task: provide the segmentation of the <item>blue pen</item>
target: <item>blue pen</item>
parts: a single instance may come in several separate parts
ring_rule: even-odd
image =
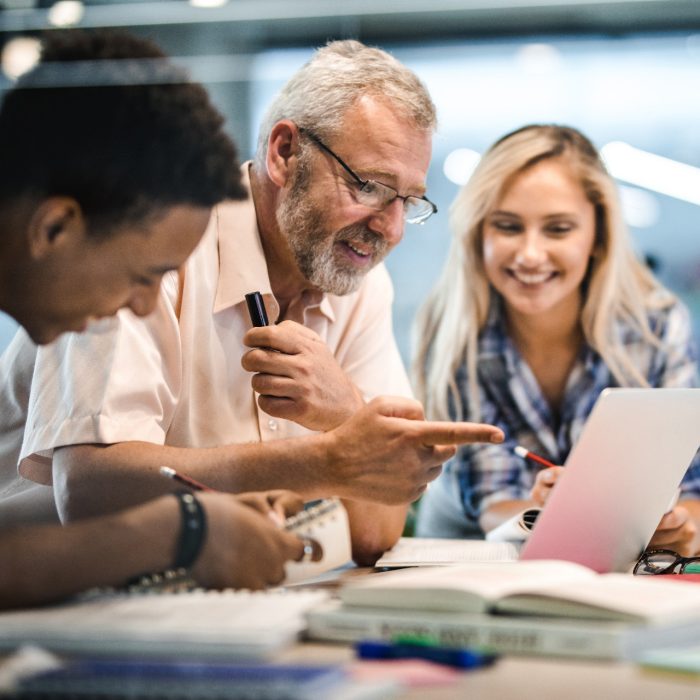
[[[402,659],[413,658],[422,659],[462,669],[472,669],[487,666],[493,663],[497,658],[496,654],[464,649],[422,644],[405,643],[401,642],[397,643],[377,641],[364,641],[356,644],[355,649],[359,658],[368,659]]]

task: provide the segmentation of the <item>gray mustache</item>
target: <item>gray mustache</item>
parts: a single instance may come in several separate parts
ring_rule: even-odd
[[[384,252],[387,247],[386,241],[379,235],[363,227],[354,226],[341,230],[337,236],[337,240],[343,242],[360,242],[369,246],[374,254]]]

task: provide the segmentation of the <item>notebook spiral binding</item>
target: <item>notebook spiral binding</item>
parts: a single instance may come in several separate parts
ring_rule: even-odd
[[[294,531],[307,525],[313,521],[330,513],[339,508],[341,504],[338,498],[333,497],[322,500],[316,504],[307,507],[295,515],[288,517],[285,521],[285,529],[289,531]]]

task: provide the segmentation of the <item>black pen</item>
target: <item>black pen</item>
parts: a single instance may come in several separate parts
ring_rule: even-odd
[[[246,294],[245,297],[252,324],[255,327],[260,327],[269,325],[269,323],[262,295],[259,291],[257,291]]]

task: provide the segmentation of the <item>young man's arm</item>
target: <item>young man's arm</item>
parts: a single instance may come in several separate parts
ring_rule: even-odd
[[[5,563],[0,569],[0,608],[25,606],[51,602],[96,586],[123,585],[131,578],[172,568],[179,540],[182,518],[180,506],[174,497],[164,496],[141,506],[107,516],[85,520],[62,527],[57,525],[19,528],[3,533],[0,539],[0,560]],[[269,518],[230,494],[205,493],[196,495],[205,511],[207,534],[202,548],[192,570],[193,578],[205,587],[261,588],[281,581],[284,575],[284,561],[300,559],[303,549],[302,541],[295,536],[277,528]]]
[[[295,490],[306,500],[335,495],[345,499],[369,502],[366,508],[350,506],[354,553],[363,562],[394,544],[400,533],[403,513],[397,508],[383,508],[388,505],[404,507],[423,493],[428,482],[439,476],[441,464],[454,454],[456,445],[466,442],[501,440],[502,433],[492,426],[423,421],[421,405],[411,399],[381,397],[372,401],[339,427],[326,433],[266,443],[251,443],[210,448],[183,448],[140,442],[125,442],[107,446],[79,445],[56,449],[53,461],[53,479],[59,513],[64,521],[115,510],[147,500],[173,488],[173,484],[159,475],[158,466],[168,465],[220,490],[236,492],[281,488]]]

